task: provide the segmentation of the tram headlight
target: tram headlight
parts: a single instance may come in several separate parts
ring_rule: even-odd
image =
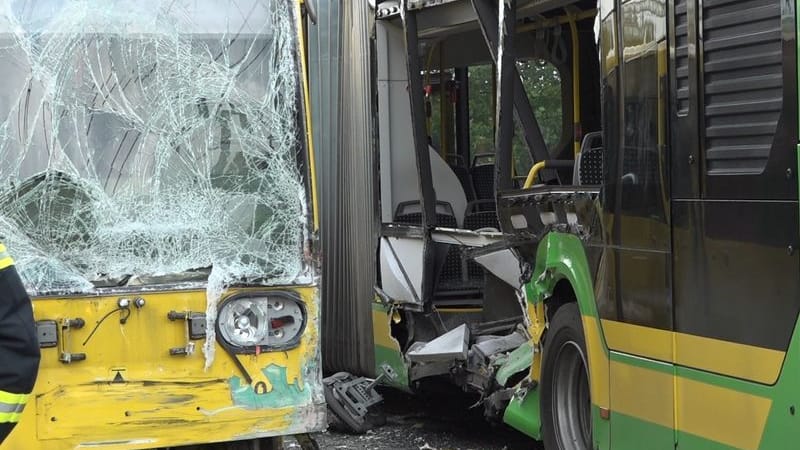
[[[288,349],[297,345],[304,329],[306,316],[304,306],[297,295],[289,292],[267,292],[269,293],[250,294],[234,296],[224,302],[220,308],[217,321],[217,331],[220,343],[237,353],[254,353]]]

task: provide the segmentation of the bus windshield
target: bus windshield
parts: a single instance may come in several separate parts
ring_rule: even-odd
[[[101,287],[203,279],[216,270],[228,281],[256,280],[265,284],[290,284],[304,277],[303,245],[308,213],[303,167],[304,143],[295,10],[289,0],[43,0],[0,0],[0,135],[0,237],[12,253],[29,292],[85,292]]]

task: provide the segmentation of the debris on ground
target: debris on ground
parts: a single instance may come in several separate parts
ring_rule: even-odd
[[[329,413],[333,416],[334,421],[330,424],[333,428],[358,434],[364,434],[369,430],[384,423],[382,415],[376,412],[374,407],[383,401],[383,397],[374,389],[381,378],[371,379],[363,377],[357,377],[346,372],[340,372],[323,379],[324,391]]]
[[[344,450],[373,450],[380,449],[403,450],[542,450],[540,444],[502,424],[491,424],[486,421],[480,408],[468,408],[476,399],[465,399],[462,392],[441,392],[431,393],[423,392],[413,395],[378,387],[379,393],[385,400],[374,407],[375,414],[384,416],[384,424],[359,434],[340,429],[341,425],[335,425],[336,417],[330,413],[329,421],[333,421],[328,431],[314,435],[321,449]]]

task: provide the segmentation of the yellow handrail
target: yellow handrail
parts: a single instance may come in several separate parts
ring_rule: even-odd
[[[580,151],[580,143],[577,137],[577,130],[580,125],[580,72],[579,58],[580,52],[579,48],[580,44],[575,15],[568,15],[571,33],[572,49],[572,86],[573,108],[573,140],[574,154],[577,155]]]
[[[540,161],[533,165],[530,170],[523,186],[524,189],[528,189],[533,185],[534,181],[538,175],[539,171],[546,167],[546,161]]]

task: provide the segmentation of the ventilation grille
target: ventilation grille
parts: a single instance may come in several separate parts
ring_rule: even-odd
[[[783,90],[781,24],[781,4],[774,0],[705,0],[703,4],[704,59],[705,141],[707,170],[709,174],[756,174],[762,172],[766,164],[781,111]]]
[[[690,104],[689,81],[688,33],[688,25],[687,4],[687,0],[675,0],[675,69],[676,91],[676,98],[677,114],[684,115],[688,113]]]

